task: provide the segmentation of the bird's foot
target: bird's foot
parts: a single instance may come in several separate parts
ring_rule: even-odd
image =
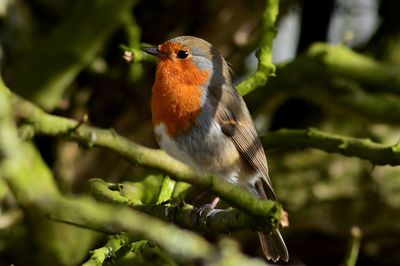
[[[217,197],[213,199],[213,201],[200,207],[194,209],[194,221],[197,225],[199,222],[201,217],[206,210],[211,210],[215,208],[220,200],[220,199],[221,198]]]

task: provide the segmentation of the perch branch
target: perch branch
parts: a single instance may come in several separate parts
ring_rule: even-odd
[[[86,199],[80,199],[68,200],[65,199],[61,200],[48,200],[46,211],[51,219],[110,234],[114,234],[124,232],[131,238],[136,239],[147,239],[157,241],[166,251],[179,257],[182,256],[188,259],[194,259],[203,257],[208,253],[213,252],[212,245],[201,237],[190,231],[183,231],[174,226],[170,225],[124,206],[118,206],[101,203]]]
[[[118,206],[101,203],[89,199],[81,198],[67,199],[57,193],[33,195],[37,191],[26,191],[25,184],[26,179],[34,180],[42,174],[32,170],[32,163],[25,153],[23,142],[18,138],[17,131],[13,116],[11,101],[11,95],[0,82],[0,150],[1,154],[0,161],[0,175],[7,180],[19,200],[30,201],[37,204],[33,205],[28,205],[30,210],[35,213],[35,217],[42,217],[46,213],[51,219],[109,233],[117,233],[124,232],[132,238],[142,237],[159,243],[162,248],[178,260],[202,260],[209,264],[222,265],[230,258],[224,255],[229,246],[224,247],[221,241],[219,249],[212,245],[203,238],[193,232],[182,230],[174,226],[150,217],[145,214],[136,211],[126,206]],[[234,252],[238,262],[234,265],[265,265],[261,260],[250,260],[239,252]],[[51,223],[61,229],[71,228],[80,230],[81,234],[89,231],[57,223]],[[77,121],[69,124],[75,126],[74,132],[86,126],[76,127]],[[75,265],[77,262],[71,263],[56,263],[58,264]],[[82,241],[82,239],[74,236],[75,240]],[[55,234],[61,236],[65,239],[65,235]],[[39,108],[35,109],[44,114]],[[39,182],[38,187],[43,185]],[[35,106],[26,102],[30,106]],[[50,233],[54,233],[51,229]]]
[[[222,199],[251,217],[255,218],[259,225],[269,230],[278,226],[280,222],[282,209],[280,203],[269,200],[260,201],[238,187],[221,180],[218,176],[199,174],[179,161],[167,155],[164,151],[147,148],[130,141],[111,130],[100,129],[85,125],[76,126],[79,122],[69,119],[47,114],[39,108],[32,104],[14,95],[14,105],[17,110],[18,115],[31,125],[31,128],[24,127],[24,132],[30,134],[40,134],[61,137],[67,140],[75,141],[90,147],[96,146],[110,149],[120,154],[132,163],[153,168],[159,169],[169,174],[176,180],[193,184],[205,190],[209,190],[213,192]]]
[[[54,200],[49,198],[44,205],[48,214],[51,219],[107,233],[112,234],[123,232],[132,240],[139,239],[148,239],[156,242],[166,251],[176,259],[182,262],[185,261],[197,260],[204,261],[204,265],[224,265],[229,259],[224,254],[230,254],[238,259],[231,265],[266,265],[260,260],[249,259],[236,249],[236,253],[228,253],[230,247],[225,244],[228,240],[221,241],[218,248],[212,245],[203,238],[191,231],[183,230],[142,213],[133,210],[126,206],[117,206],[82,198],[76,199],[60,199]]]
[[[206,209],[199,213],[192,205],[186,204],[175,206],[167,206],[164,204],[151,205],[135,204],[135,201],[123,195],[119,191],[115,191],[115,188],[121,186],[122,184],[109,183],[101,179],[91,179],[88,183],[90,192],[97,198],[111,203],[124,204],[158,218],[192,230],[203,232],[226,233],[230,233],[241,230],[248,229],[256,230],[258,227],[256,223],[248,216],[237,210],[232,208],[224,209]]]

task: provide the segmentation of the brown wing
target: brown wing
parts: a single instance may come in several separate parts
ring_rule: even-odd
[[[233,142],[241,154],[260,175],[267,185],[265,193],[269,199],[276,199],[268,173],[268,167],[263,147],[259,138],[253,122],[248,110],[241,96],[232,88],[227,85],[224,85],[222,91],[219,92],[220,99],[212,99],[217,101],[218,106],[216,110],[215,117],[217,121],[220,125],[223,131]],[[263,197],[259,187],[260,196]]]

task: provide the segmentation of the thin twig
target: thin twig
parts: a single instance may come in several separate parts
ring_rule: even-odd
[[[357,226],[353,226],[350,230],[350,237],[348,249],[344,265],[347,266],[355,266],[356,264],[360,248],[361,241],[362,235],[361,229]]]

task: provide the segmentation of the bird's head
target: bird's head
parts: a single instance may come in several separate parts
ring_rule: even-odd
[[[170,79],[184,83],[194,85],[204,85],[217,82],[230,83],[230,79],[229,68],[219,51],[212,45],[203,39],[191,36],[180,36],[169,40],[157,46],[158,47],[144,48],[143,50],[148,53],[157,56],[159,59],[157,65],[157,78]]]

